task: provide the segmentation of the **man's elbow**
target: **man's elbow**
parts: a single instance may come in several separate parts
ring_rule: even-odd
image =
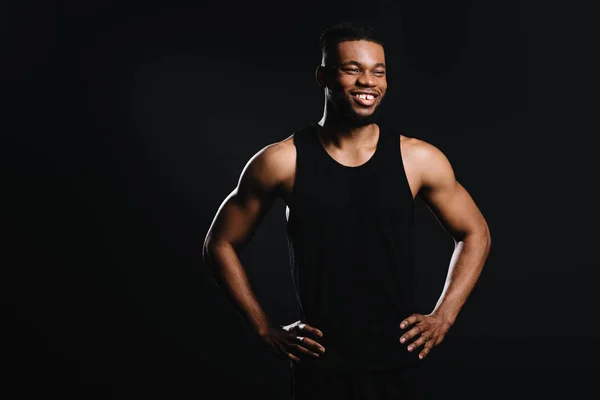
[[[490,253],[491,247],[491,233],[488,226],[487,227],[487,223],[482,229],[472,235],[472,236],[478,243],[483,249],[486,256]]]
[[[219,257],[220,253],[227,251],[234,247],[228,242],[223,240],[219,240],[209,235],[206,239],[203,245],[202,252],[202,258],[205,265],[209,268],[213,268],[217,264],[216,261]]]
[[[220,247],[217,240],[209,234],[206,238],[203,245],[202,250],[202,258],[204,263],[207,267],[211,267],[214,265],[215,255],[218,251]]]
[[[460,242],[469,242],[476,246],[480,247],[484,250],[485,254],[488,254],[491,248],[491,234],[488,226],[486,225],[479,229],[475,230],[466,233],[458,239],[455,239],[455,241]]]

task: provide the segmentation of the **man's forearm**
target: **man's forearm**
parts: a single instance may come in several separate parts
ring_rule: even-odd
[[[442,293],[434,309],[435,313],[442,315],[451,323],[454,323],[459,313],[473,289],[479,277],[489,253],[490,247],[490,239],[489,232],[479,234],[472,234],[467,236],[463,241],[457,242],[454,252],[451,259],[447,276]]]
[[[204,251],[204,259],[205,263],[210,270],[216,282],[223,292],[226,297],[232,304],[240,315],[251,325],[258,335],[263,335],[271,324],[266,314],[263,310],[254,294],[245,271],[233,246],[229,244],[213,244],[205,246]]]

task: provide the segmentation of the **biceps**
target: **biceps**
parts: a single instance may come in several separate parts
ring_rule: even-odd
[[[455,239],[460,240],[472,233],[485,229],[485,221],[480,211],[470,195],[464,187],[459,183],[456,180],[453,185],[425,194],[423,199],[429,209],[433,212],[440,223]]]
[[[236,189],[225,199],[217,214],[209,231],[210,240],[214,243],[226,243],[231,244],[237,247],[245,245],[251,238],[258,225],[266,213],[273,203],[273,196],[267,195],[262,197],[252,194],[240,192]]]

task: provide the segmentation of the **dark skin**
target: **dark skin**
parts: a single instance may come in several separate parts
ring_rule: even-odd
[[[223,291],[234,306],[269,348],[277,354],[298,362],[307,357],[318,357],[326,351],[318,341],[324,336],[317,326],[279,326],[271,321],[258,302],[237,254],[249,241],[277,198],[281,198],[289,205],[294,183],[296,160],[296,150],[291,136],[282,141],[268,145],[250,159],[243,171],[237,186],[221,205],[208,232],[204,245],[205,260]],[[400,135],[400,149],[408,182],[414,199],[418,197],[423,201],[454,240],[455,244],[444,287],[435,308],[427,314],[414,313],[399,322],[399,343],[406,345],[409,352],[419,350],[418,357],[424,359],[435,346],[440,344],[453,324],[477,281],[489,252],[491,240],[486,221],[468,192],[456,179],[451,165],[443,153],[433,145],[421,140]],[[330,54],[316,72],[317,82],[325,91],[325,110],[317,130],[321,143],[333,159],[346,166],[360,166],[374,154],[379,135],[379,126],[369,119],[380,104],[387,90],[384,48],[377,43],[361,40],[340,42],[336,54]]]

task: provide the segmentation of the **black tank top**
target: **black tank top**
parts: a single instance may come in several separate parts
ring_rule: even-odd
[[[318,359],[305,358],[296,367],[336,369],[387,369],[416,362],[418,352],[408,352],[406,344],[398,343],[402,332],[398,324],[415,311],[413,255],[413,240],[414,202],[404,170],[400,149],[400,135],[380,130],[376,151],[366,163],[356,167],[345,166],[332,159],[318,139],[315,123],[293,134],[297,157],[295,184],[289,206],[287,233],[292,271],[301,321],[321,329],[324,335],[321,341],[327,352]]]

